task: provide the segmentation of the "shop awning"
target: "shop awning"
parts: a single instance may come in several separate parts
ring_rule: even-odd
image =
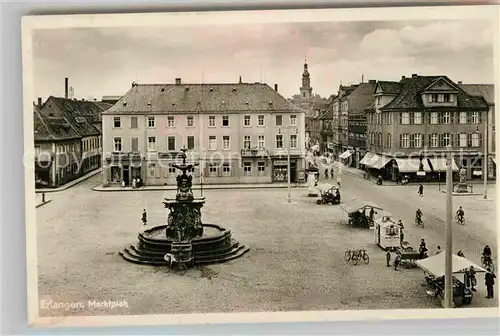
[[[416,261],[416,263],[421,269],[430,274],[436,277],[440,277],[445,275],[445,251],[431,257]],[[452,273],[460,273],[465,270],[470,268],[472,266],[476,272],[486,272],[486,270],[467,259],[453,254],[452,257]]]
[[[359,163],[360,164],[362,165],[366,165],[373,156],[373,153],[369,153],[371,152],[367,153]]]
[[[418,158],[397,158],[394,160],[396,160],[398,167],[400,173],[413,173],[419,171],[420,165],[420,159]],[[424,159],[422,162],[423,168],[425,172],[431,172],[428,162]]]
[[[371,159],[370,157],[370,159],[366,165],[367,166],[371,168],[377,169],[381,169],[382,168],[389,162],[390,162],[391,158],[386,157],[375,154],[374,153]]]
[[[352,155],[352,151],[350,150],[346,150],[346,151],[339,155],[339,158],[343,159],[347,159],[348,158]]]
[[[428,160],[434,172],[443,172],[447,170],[447,159],[445,158],[428,158]],[[455,171],[459,171],[459,169],[454,160],[452,160],[452,170]]]

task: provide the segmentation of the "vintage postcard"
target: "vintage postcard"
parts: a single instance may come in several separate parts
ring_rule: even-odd
[[[498,316],[498,270],[495,106],[498,99],[499,6],[462,6],[454,7],[295,10],[183,13],[35,16],[23,18],[23,54],[29,319],[32,326],[83,326],[388,319]]]

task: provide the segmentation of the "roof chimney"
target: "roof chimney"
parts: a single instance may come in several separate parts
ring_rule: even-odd
[[[41,108],[42,104],[42,98],[40,97],[38,97],[37,102],[37,106]]]
[[[274,87],[275,91],[278,92],[278,84],[275,84]]]
[[[416,78],[418,75],[419,74],[412,74],[412,78]]]
[[[181,85],[181,78],[175,78],[175,85]]]
[[[405,79],[407,77],[403,75],[401,79]]]
[[[242,76],[239,76],[239,84],[243,83],[242,82]]]
[[[131,87],[132,85],[132,88],[138,85],[137,84],[135,81],[134,82],[133,80]]]
[[[65,77],[65,98],[68,99],[69,93],[68,95],[69,87],[68,85],[69,81],[68,77]]]
[[[458,81],[457,84],[463,84],[463,82],[462,81]]]

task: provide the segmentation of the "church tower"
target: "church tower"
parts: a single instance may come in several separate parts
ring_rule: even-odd
[[[311,98],[312,96],[312,88],[310,85],[310,75],[308,71],[308,66],[307,61],[306,59],[304,66],[304,70],[302,76],[302,87],[300,88],[301,94],[301,98],[307,100]]]

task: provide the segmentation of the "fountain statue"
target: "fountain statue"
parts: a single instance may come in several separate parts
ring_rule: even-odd
[[[466,177],[467,173],[466,169],[462,166],[459,171],[459,182],[457,185],[456,192],[459,193],[468,193],[468,186]]]
[[[134,263],[161,266],[169,265],[164,258],[165,254],[177,251],[180,246],[188,246],[194,265],[218,263],[238,258],[249,251],[248,247],[234,240],[231,235],[231,231],[215,224],[207,224],[202,222],[201,215],[201,209],[205,203],[205,197],[198,198],[194,197],[192,189],[193,181],[193,176],[187,174],[192,172],[199,163],[187,163],[186,149],[182,149],[182,164],[175,163],[170,165],[182,172],[176,177],[177,185],[175,198],[165,198],[164,205],[170,212],[167,218],[167,224],[153,227],[139,234],[139,243],[135,246],[126,247],[119,254],[126,260]]]

